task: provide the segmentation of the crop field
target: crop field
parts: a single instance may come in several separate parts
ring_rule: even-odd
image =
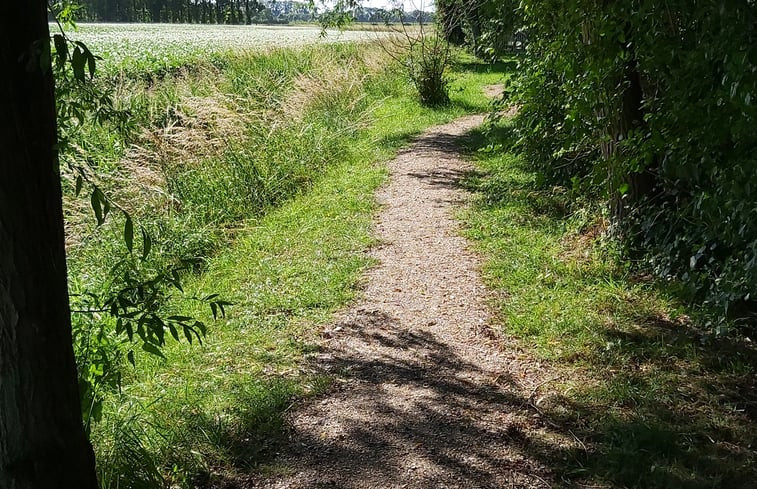
[[[229,51],[253,51],[284,47],[295,47],[313,44],[334,43],[376,39],[381,33],[362,31],[340,31],[329,30],[324,33],[319,27],[309,26],[190,25],[185,24],[79,24],[77,30],[68,34],[72,39],[84,42],[94,54],[102,58],[99,69],[108,74],[120,72],[133,73],[158,72],[183,66],[197,59],[222,59]],[[51,25],[51,32],[57,28]]]

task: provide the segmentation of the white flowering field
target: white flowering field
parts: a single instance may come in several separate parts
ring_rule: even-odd
[[[77,31],[67,33],[72,39],[83,41],[95,55],[102,57],[99,68],[109,74],[120,71],[133,72],[153,72],[179,67],[199,58],[211,58],[232,51],[258,50],[275,47],[284,47],[318,43],[357,41],[375,39],[377,32],[344,31],[328,31],[324,37],[319,27],[216,25],[157,24],[79,24]],[[57,28],[51,24],[51,32]]]

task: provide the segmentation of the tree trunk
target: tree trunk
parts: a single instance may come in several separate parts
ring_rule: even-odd
[[[151,0],[148,7],[150,12],[151,18],[151,22],[156,23],[161,23],[161,11],[163,7],[163,0]]]
[[[629,60],[624,67],[622,74],[622,81],[620,85],[624,87],[620,102],[619,110],[616,115],[611,107],[598,104],[597,117],[602,120],[610,114],[613,120],[605,128],[600,147],[603,158],[607,163],[607,178],[611,221],[617,235],[623,236],[630,212],[638,204],[653,193],[656,184],[655,167],[645,168],[640,172],[630,171],[619,149],[621,142],[628,138],[631,132],[645,126],[643,104],[644,94],[635,46],[629,43],[622,47]],[[588,22],[584,22],[581,34],[585,45],[589,46],[594,42],[592,25]],[[631,39],[632,33],[630,26],[626,28],[626,37]],[[622,187],[627,187],[623,193]],[[607,100],[612,98],[609,94]]]
[[[70,316],[67,291],[60,179],[56,152],[56,117],[49,54],[49,36],[45,0],[5,2],[0,19],[0,115],[0,276],[0,489],[55,489],[64,488],[93,489],[97,487],[93,452],[83,430],[75,364],[72,347]]]
[[[630,171],[626,168],[614,168],[611,163],[610,171],[618,171],[617,175],[609,174],[609,180],[614,187],[610,189],[611,193],[610,207],[612,220],[618,224],[623,224],[633,207],[652,194],[656,183],[654,168],[645,168],[638,172]],[[634,53],[630,51],[631,58],[624,71],[624,81],[625,89],[622,96],[622,106],[617,125],[613,135],[609,153],[604,156],[610,158],[617,164],[618,160],[616,153],[618,143],[628,137],[631,131],[644,127],[643,97],[644,97],[638,65]],[[624,184],[628,187],[624,196],[618,189],[618,184]]]

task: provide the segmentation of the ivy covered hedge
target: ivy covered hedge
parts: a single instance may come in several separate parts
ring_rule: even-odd
[[[591,0],[523,0],[516,12],[530,41],[513,94],[520,109],[516,122],[518,145],[526,159],[542,176],[545,184],[570,186],[578,194],[588,193],[606,200],[611,229],[623,245],[628,258],[643,264],[661,277],[682,284],[687,297],[711,312],[713,328],[732,324],[755,331],[757,283],[757,2],[753,0],[641,0],[627,1]]]

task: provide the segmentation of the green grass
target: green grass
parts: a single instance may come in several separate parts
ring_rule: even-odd
[[[226,317],[214,322],[208,309],[176,296],[171,308],[198,317],[210,326],[203,345],[170,342],[165,349],[166,360],[138,353],[136,369],[125,367],[123,387],[106,398],[103,420],[92,431],[104,487],[151,487],[176,484],[186,487],[220,481],[265,465],[283,430],[283,416],[295,399],[322,391],[330,380],[308,370],[306,356],[315,351],[319,328],[354,297],[362,272],[371,264],[364,251],[374,243],[371,233],[375,209],[374,191],[386,178],[382,162],[390,158],[415,135],[432,125],[447,122],[467,113],[487,111],[490,101],[481,93],[484,85],[502,81],[502,68],[465,67],[454,73],[452,104],[438,109],[421,108],[407,79],[395,67],[368,75],[360,69],[353,47],[318,48],[332,58],[343,56],[345,64],[357,65],[358,92],[352,98],[331,81],[324,88],[315,80],[308,94],[320,93],[292,125],[270,131],[260,140],[255,124],[245,143],[235,143],[221,159],[206,160],[176,174],[183,212],[192,211],[189,217],[174,216],[168,236],[181,240],[202,239],[204,228],[210,235],[207,244],[196,249],[207,256],[200,273],[186,278],[184,297],[212,292],[234,302]],[[222,85],[231,92],[244,94],[247,107],[269,107],[285,97],[296,75],[314,73],[319,63],[309,63],[310,56],[290,52],[263,59],[264,69],[246,60],[233,61],[244,66],[225,72]],[[271,192],[258,192],[271,198],[257,203],[249,198],[261,175],[274,175]],[[345,110],[345,103],[359,97],[361,105]],[[182,242],[177,246],[189,250],[190,244]],[[249,176],[255,164],[262,169]]]
[[[550,377],[538,393],[546,398],[540,409],[561,436],[580,439],[587,449],[526,442],[528,455],[549,463],[564,487],[673,488],[749,488],[757,479],[757,351],[751,342],[736,338],[717,338],[698,330],[664,285],[634,274],[618,263],[607,243],[602,240],[603,220],[591,202],[573,202],[569,189],[541,187],[521,157],[503,150],[486,151],[493,143],[508,146],[513,136],[507,121],[488,132],[477,132],[470,141],[479,169],[467,182],[479,195],[477,205],[464,216],[468,233],[485,256],[485,279],[496,292],[497,325],[504,334],[516,338],[528,354],[550,366]]]
[[[245,469],[259,461],[280,432],[283,412],[296,396],[317,392],[324,380],[301,369],[303,356],[311,350],[316,325],[326,320],[333,311],[354,296],[353,286],[368,262],[362,251],[371,244],[370,226],[373,207],[372,190],[383,181],[384,172],[367,160],[348,161],[331,169],[311,191],[275,210],[240,232],[232,247],[210,260],[207,272],[191,281],[190,288],[214,291],[235,302],[226,319],[213,324],[203,347],[172,344],[163,363],[144,357],[121,401],[148,406],[139,415],[152,429],[144,439],[158,441],[150,450],[188,474],[209,473],[211,468]]]

